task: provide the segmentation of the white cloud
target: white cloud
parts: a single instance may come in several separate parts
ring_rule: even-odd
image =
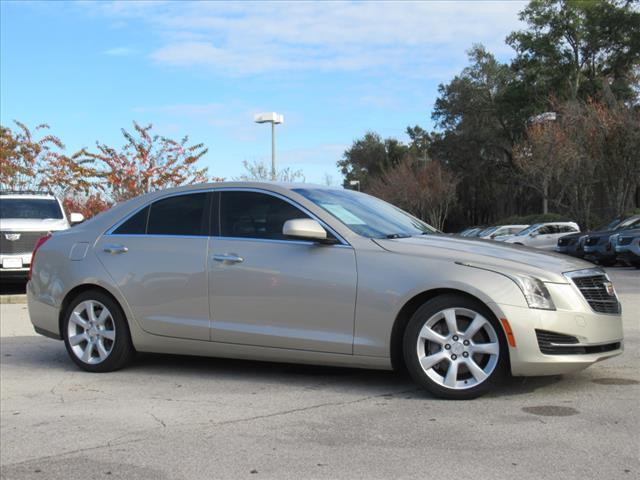
[[[110,49],[109,49],[103,52],[103,54],[111,56],[126,56],[130,55],[134,53],[134,50],[128,47],[118,47]]]
[[[234,75],[306,70],[333,71],[358,71],[396,69],[421,75],[431,74],[438,77],[444,66],[458,60],[473,43],[483,43],[492,51],[505,55],[509,51],[503,40],[509,32],[520,27],[517,12],[523,8],[524,2],[508,1],[499,2],[460,1],[456,2],[274,2],[245,2],[241,3],[209,2],[184,3],[118,2],[97,5],[102,13],[119,18],[134,18],[150,23],[163,43],[149,55],[156,62],[166,65],[204,67]]]

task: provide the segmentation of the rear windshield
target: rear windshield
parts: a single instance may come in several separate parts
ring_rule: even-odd
[[[0,198],[0,218],[5,219],[63,219],[63,214],[58,202],[53,199],[34,199]]]

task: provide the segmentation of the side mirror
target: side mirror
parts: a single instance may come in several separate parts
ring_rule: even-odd
[[[71,224],[77,224],[83,222],[85,219],[82,213],[71,213],[69,217],[69,220]]]
[[[293,219],[285,222],[283,226],[283,235],[294,238],[323,242],[327,242],[327,232],[316,220],[310,219]]]
[[[538,232],[532,232],[528,235],[533,238],[534,237],[538,236]]]

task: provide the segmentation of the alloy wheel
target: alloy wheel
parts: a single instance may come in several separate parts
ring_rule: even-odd
[[[498,336],[492,324],[482,314],[466,308],[447,308],[436,313],[425,322],[419,333],[417,343],[417,353],[420,366],[432,381],[447,389],[462,390],[474,387],[484,382],[492,373],[498,363],[500,348]]]
[[[116,336],[116,328],[112,313],[101,303],[94,300],[85,300],[77,305],[70,313],[67,330],[69,346],[76,357],[84,363],[95,365],[101,363],[107,359],[114,347]]]

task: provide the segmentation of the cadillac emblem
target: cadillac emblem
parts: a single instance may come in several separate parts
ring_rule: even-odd
[[[605,288],[608,295],[613,297],[614,295],[615,297],[615,290],[613,284],[610,282],[604,282],[603,285]]]
[[[20,239],[21,235],[20,233],[7,233],[6,232],[5,237],[8,241],[17,241]]]

